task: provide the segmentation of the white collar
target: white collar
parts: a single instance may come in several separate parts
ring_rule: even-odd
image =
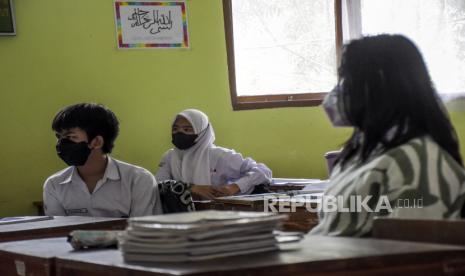
[[[119,180],[120,178],[118,167],[115,161],[109,156],[108,155],[108,160],[104,175],[102,179],[103,183],[104,182],[108,179],[115,180]],[[81,179],[77,171],[76,166],[72,166],[71,169],[72,170],[68,177],[66,178],[61,182],[58,184],[65,184],[73,182],[77,182]]]

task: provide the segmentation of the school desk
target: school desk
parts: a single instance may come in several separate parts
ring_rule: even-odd
[[[53,276],[56,274],[55,269],[55,257],[59,255],[62,256],[73,250],[70,244],[66,243],[66,238],[49,238],[51,239],[39,240],[29,240],[8,242],[0,243],[0,275],[4,276],[15,275],[26,276],[24,275],[43,276]]]
[[[207,210],[212,210],[217,209],[215,205],[216,203],[212,200],[194,200],[194,203],[196,211]]]
[[[63,216],[61,217],[54,217],[54,219],[34,222],[30,222],[2,225],[0,227],[0,242],[19,240],[33,239],[51,237],[66,236],[70,231],[79,229],[90,230],[97,230],[101,229],[112,230],[124,229],[127,226],[126,219],[114,218],[100,218],[90,217],[68,216]]]
[[[264,212],[267,211],[278,211],[278,213],[288,214],[288,219],[283,224],[283,230],[288,231],[298,231],[307,232],[318,224],[318,217],[317,212],[310,212],[307,207],[310,207],[316,210],[316,200],[311,198],[298,196],[294,197],[288,197],[284,194],[276,193],[271,193],[269,194],[246,195],[238,196],[234,196],[218,198],[214,199],[212,207],[218,210],[250,211]],[[272,197],[276,197],[280,200],[268,204],[268,209],[266,209],[265,200]],[[291,210],[291,204],[294,199],[302,202],[302,205],[296,204],[295,210]],[[273,210],[270,206],[274,206]]]
[[[72,252],[56,258],[56,271],[58,276],[103,276],[112,275],[116,276],[143,275],[270,275],[390,275],[465,275],[465,247],[459,247],[447,245],[355,238],[342,238],[307,235],[301,243],[286,251],[279,251],[233,257],[199,262],[159,263],[124,263],[121,254],[117,249],[86,252]]]
[[[385,239],[426,242],[459,245],[465,246],[465,220],[432,220],[410,219],[378,218],[374,220],[373,229],[373,237]]]

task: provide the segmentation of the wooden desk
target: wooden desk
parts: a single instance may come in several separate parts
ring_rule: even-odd
[[[373,237],[383,239],[426,242],[459,245],[465,245],[465,220],[428,220],[406,219],[378,218],[374,220],[373,229]]]
[[[19,275],[23,276],[27,275],[42,276],[53,276],[56,274],[55,267],[55,256],[63,256],[73,250],[70,244],[66,243],[66,238],[51,238],[53,239],[19,241],[0,243],[0,275],[4,276],[15,275]]]
[[[279,208],[285,206],[289,206],[289,205],[293,199],[297,199],[299,197],[288,197],[279,200],[274,206],[279,213],[288,214],[288,220],[285,221],[283,225],[283,230],[288,231],[298,231],[307,232],[318,224],[318,216],[317,212],[309,212],[305,206],[297,206],[294,212],[284,210],[279,212]],[[267,194],[251,195],[217,198],[213,200],[216,204],[212,206],[218,210],[250,211],[264,212],[269,211],[275,211],[269,208],[266,211],[265,201],[267,197],[280,196],[285,196],[287,195],[276,193],[271,194]],[[305,204],[309,204],[311,208],[316,209],[316,201],[305,198],[300,198]]]
[[[127,264],[123,262],[121,254],[118,250],[105,250],[89,252],[72,252],[56,258],[56,270],[58,276],[103,276],[112,275],[116,276],[143,275],[236,275],[338,275],[458,275],[465,275],[465,248],[446,245],[416,243],[370,239],[340,238],[317,236],[307,236],[296,249],[278,252],[272,252],[199,262],[136,264],[138,263]]]
[[[194,203],[196,211],[207,210],[212,210],[217,209],[216,204],[213,200],[194,200]]]
[[[51,220],[11,224],[0,226],[0,242],[19,240],[33,239],[51,237],[66,236],[70,231],[79,229],[88,230],[97,230],[101,229],[112,230],[122,230],[127,226],[126,219],[114,218],[100,218],[88,217],[68,216],[66,217],[56,217]]]

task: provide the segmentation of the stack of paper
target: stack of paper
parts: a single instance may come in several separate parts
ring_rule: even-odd
[[[311,179],[301,179],[279,178],[273,178],[270,186],[275,190],[300,190],[312,192],[324,192],[327,188],[329,184],[329,180]]]
[[[223,211],[210,210],[204,211],[134,218],[130,219],[128,227],[119,238],[120,247],[125,261],[140,262],[170,261],[174,262],[203,260],[238,255],[269,251],[278,249],[274,231],[279,227],[281,222],[287,216],[272,213]]]
[[[51,220],[55,217],[51,216],[22,216],[20,217],[8,217],[0,218],[0,226],[2,225],[19,223],[32,222],[48,220]]]

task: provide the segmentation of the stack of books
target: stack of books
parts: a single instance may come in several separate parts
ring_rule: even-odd
[[[119,247],[126,262],[158,262],[162,261],[173,262],[204,260],[239,255],[270,251],[278,249],[277,240],[273,231],[279,229],[281,223],[287,216],[273,213],[225,211],[208,210],[204,211],[145,217],[131,218],[127,229],[119,236]]]

